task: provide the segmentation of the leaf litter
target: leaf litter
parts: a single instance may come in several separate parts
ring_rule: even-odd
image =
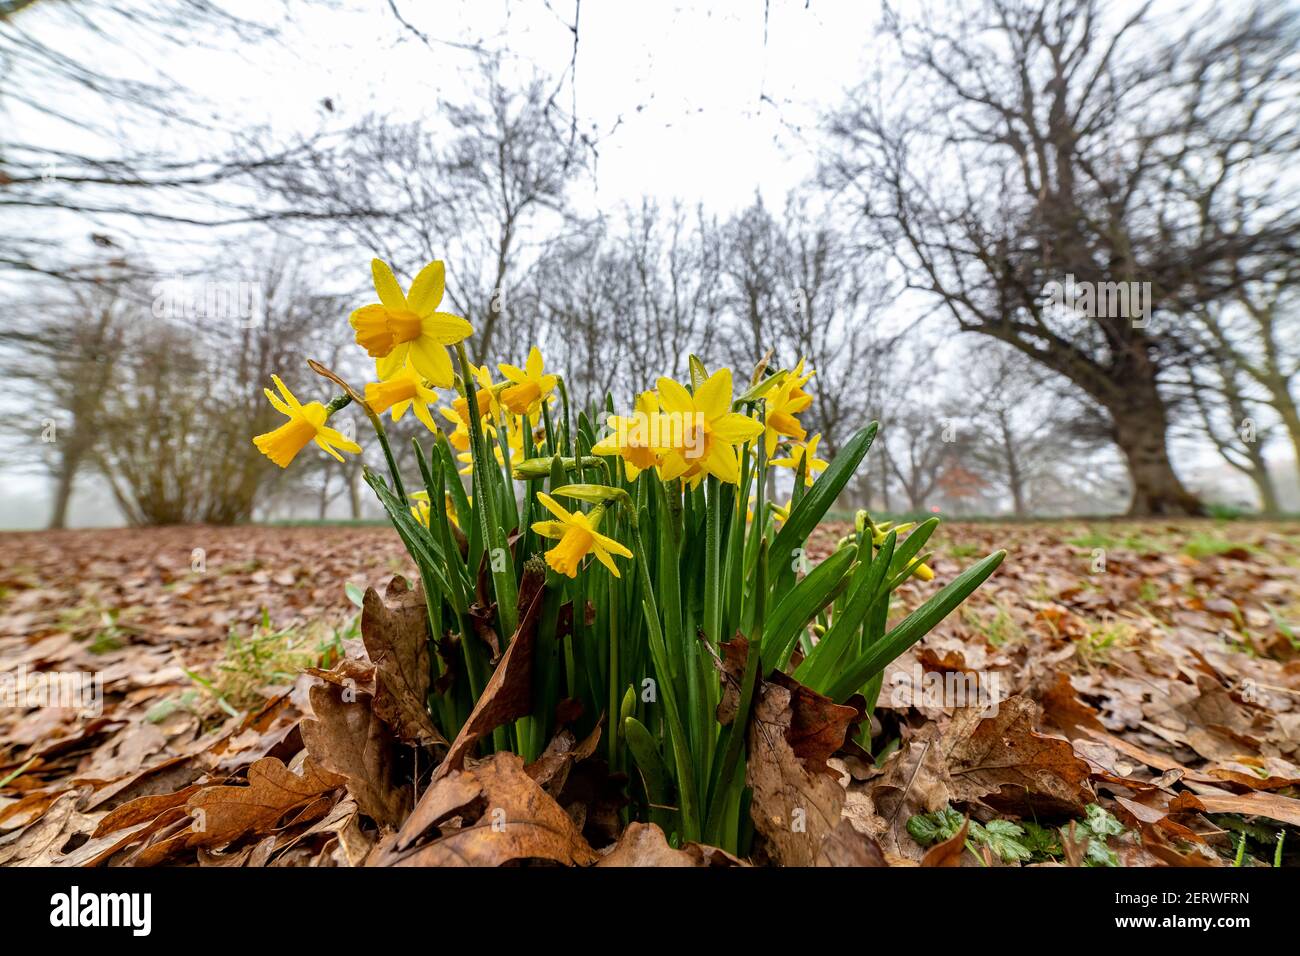
[[[1008,561],[963,610],[888,667],[874,716],[836,705],[787,678],[771,675],[757,688],[749,730],[754,846],[746,861],[624,817],[626,779],[602,764],[597,732],[581,742],[563,728],[533,765],[505,752],[480,757],[479,740],[528,710],[529,649],[539,607],[535,587],[521,589],[518,630],[502,654],[479,706],[453,742],[441,738],[424,708],[431,674],[421,595],[401,543],[388,528],[271,527],[102,530],[0,535],[0,674],[82,672],[102,678],[102,710],[87,715],[71,707],[0,708],[0,865],[135,866],[536,865],[1178,866],[1295,865],[1300,847],[1300,533],[1281,523],[1061,523],[951,525],[951,548],[930,561],[940,582],[957,571],[961,549],[1008,547]],[[993,700],[951,701],[933,690],[974,676],[996,690]],[[252,699],[220,691],[222,667],[237,666]],[[825,554],[846,528],[828,523],[809,542]],[[927,587],[911,581],[899,591],[908,608],[923,601]]]

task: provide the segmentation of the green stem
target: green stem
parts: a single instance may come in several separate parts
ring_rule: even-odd
[[[363,404],[362,407],[370,421],[376,433],[385,457],[389,471],[394,483],[394,491],[398,498],[405,502],[407,498],[403,482],[390,446],[386,432],[381,420],[368,406]]]
[[[698,841],[701,835],[695,770],[678,709],[668,665],[666,648],[659,618],[659,614],[645,556],[646,552],[639,528],[639,523],[634,515],[632,521],[632,531],[637,553],[637,564],[643,590],[643,610],[650,633],[651,655],[662,684],[661,690],[665,708],[670,740],[677,772],[679,811],[683,837],[689,841]]]

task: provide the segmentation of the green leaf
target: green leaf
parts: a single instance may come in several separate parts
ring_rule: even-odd
[[[768,617],[761,643],[763,673],[783,668],[790,657],[799,634],[824,606],[833,599],[839,588],[847,584],[847,573],[857,554],[856,545],[836,552],[819,564],[781,599]]]
[[[997,551],[965,571],[907,617],[847,668],[832,685],[828,695],[837,702],[842,702],[933,628],[958,606],[992,574],[1006,556],[1006,551]]]
[[[790,515],[774,539],[770,552],[773,561],[786,563],[785,568],[777,577],[777,592],[781,593],[794,581],[789,559],[803,548],[809,535],[825,515],[853,476],[870,447],[878,428],[878,422],[873,422],[853,435],[830,465],[792,508]]]
[[[1023,843],[1024,830],[1012,821],[998,819],[983,825],[972,822],[969,836],[978,843],[988,846],[990,850],[1005,862],[1018,862],[1032,858],[1032,851]]]
[[[879,552],[871,562],[862,562],[851,586],[849,598],[843,609],[835,614],[831,627],[792,675],[803,684],[820,693],[833,675],[836,666],[854,644],[868,612],[880,597],[880,587],[893,558],[897,537],[892,531],[886,538]]]
[[[906,825],[907,831],[918,844],[926,846],[952,838],[960,831],[965,817],[948,806],[934,813],[916,815],[909,818]]]

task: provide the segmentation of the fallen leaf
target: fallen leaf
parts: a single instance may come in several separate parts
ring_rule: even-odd
[[[393,577],[382,600],[373,587],[364,594],[361,621],[362,635],[367,653],[376,670],[375,711],[393,728],[399,739],[424,745],[446,744],[446,740],[435,727],[427,710],[427,696],[430,684],[430,666],[427,607],[420,588],[408,589],[402,577]]]
[[[811,708],[811,716],[803,721],[794,712],[795,693],[782,686],[764,681],[759,690],[749,731],[749,754],[745,780],[753,791],[750,812],[757,834],[762,837],[762,854],[775,863],[790,866],[812,866],[824,841],[837,826],[846,794],[833,772],[827,772],[824,755],[828,730],[819,715],[821,708]],[[807,760],[800,758],[791,739],[792,731],[798,744],[807,750]]]
[[[962,858],[966,849],[965,845],[969,828],[969,816],[964,821],[959,831],[951,837],[936,844],[928,849],[921,861],[921,867],[962,867]]]
[[[1088,785],[1089,765],[1075,754],[1068,740],[1036,733],[1032,726],[1042,710],[1027,697],[1017,695],[1000,703],[994,716],[985,717],[982,707],[958,709],[942,740],[954,799],[961,800],[995,800],[1006,805],[1025,806],[1047,812],[1078,814],[1096,798]]]
[[[389,866],[497,866],[514,861],[543,860],[569,865],[588,865],[597,862],[597,855],[584,840],[570,816],[527,773],[519,756],[501,751],[482,761],[452,770],[434,780],[419,802],[427,811],[417,822],[414,815],[399,832],[394,851],[383,862]],[[432,827],[439,831],[423,845],[411,846]]]
[[[411,791],[398,780],[396,746],[391,729],[377,714],[373,707],[374,699],[369,694],[358,692],[349,696],[347,688],[321,684],[310,689],[310,701],[314,717],[302,720],[301,729],[304,745],[317,765],[346,779],[346,786],[362,812],[381,825],[399,827],[409,814],[413,800]]]

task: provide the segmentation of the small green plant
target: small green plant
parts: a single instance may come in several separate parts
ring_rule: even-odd
[[[966,559],[979,555],[981,550],[979,546],[973,543],[967,542],[955,542],[947,546],[948,553],[953,557],[957,559]]]
[[[1111,651],[1130,646],[1135,640],[1135,628],[1125,621],[1109,621],[1090,628],[1088,634],[1076,640],[1076,646],[1081,657],[1089,661],[1102,661],[1107,659]]]
[[[229,714],[236,715],[258,705],[266,699],[268,687],[291,682],[307,667],[332,667],[343,655],[343,639],[357,633],[359,616],[355,615],[341,628],[332,628],[322,624],[305,627],[272,628],[267,610],[263,609],[261,622],[244,635],[232,627],[221,657],[207,674],[187,669],[186,674],[210,695],[217,707]]]
[[[992,604],[994,612],[991,617],[972,606],[963,606],[962,611],[963,622],[973,630],[981,634],[992,647],[1000,648],[1009,644],[1016,644],[1024,639],[1024,631],[1015,619],[1006,605],[995,600]]]
[[[1249,543],[1232,541],[1201,532],[1191,535],[1182,547],[1183,553],[1192,558],[1199,560],[1208,557],[1234,552],[1248,552],[1253,553],[1258,550],[1256,546]]]
[[[985,825],[971,819],[968,826],[965,845],[979,860],[984,861],[979,848],[987,847],[991,853],[1007,863],[1019,863],[1030,859],[1033,853],[1024,843],[1025,830],[1018,824],[1005,820],[993,820]],[[960,832],[966,817],[948,806],[935,813],[913,816],[908,820],[906,828],[918,845],[927,846],[950,839]]]
[[[972,819],[967,830],[966,846],[979,859],[983,859],[980,849],[985,847],[1006,863],[1039,862],[1061,858],[1065,854],[1060,833],[1069,833],[1068,826],[1057,831],[1027,820],[1020,824],[1005,820],[994,820],[982,825]],[[1093,804],[1085,808],[1085,818],[1074,823],[1074,840],[1086,842],[1084,865],[1090,867],[1116,867],[1120,865],[1118,858],[1108,845],[1109,837],[1122,835],[1127,831],[1121,822],[1099,805]],[[960,831],[965,818],[949,805],[934,813],[912,816],[905,826],[918,845],[927,846],[950,839]]]

